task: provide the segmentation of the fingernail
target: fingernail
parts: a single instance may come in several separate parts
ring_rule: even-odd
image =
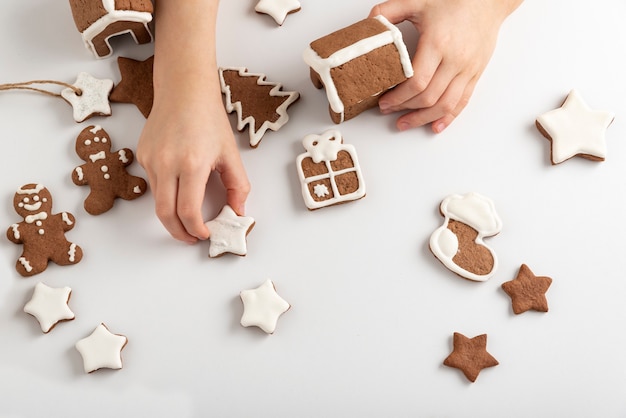
[[[397,124],[399,125],[397,126],[400,131],[405,131],[409,129],[410,127],[409,123],[405,122],[401,122]]]
[[[446,129],[446,125],[442,122],[441,122],[437,124],[433,127],[434,132],[436,133],[440,133],[444,130]]]
[[[380,111],[384,113],[389,111],[390,107],[390,103],[386,102],[379,102],[379,107]]]

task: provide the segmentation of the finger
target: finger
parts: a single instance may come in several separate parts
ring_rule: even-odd
[[[441,118],[433,122],[432,125],[433,132],[440,133],[448,127],[464,109],[467,105],[472,94],[475,86],[477,82],[477,78],[474,78],[466,87],[457,105],[453,111],[445,115]]]
[[[244,166],[238,154],[235,155],[229,154],[228,159],[217,168],[227,192],[227,202],[236,213],[242,217],[245,213],[245,203],[251,188]]]
[[[155,200],[155,211],[157,216],[168,232],[176,239],[189,243],[195,243],[197,239],[187,233],[176,212],[177,191],[178,185],[178,179],[174,178],[170,180],[159,180],[155,178],[152,184],[152,188]]]
[[[400,117],[397,122],[398,129],[402,131],[411,128],[422,126],[440,119],[454,110],[457,106],[468,82],[462,77],[458,75],[450,84],[438,102],[432,107],[415,110]]]
[[[369,17],[374,17],[378,15],[382,15],[393,24],[399,23],[405,20],[409,20],[414,17],[416,8],[414,5],[410,6],[408,5],[406,0],[388,0],[373,7],[370,12]]]
[[[199,239],[207,239],[209,236],[209,231],[202,216],[202,205],[206,191],[206,188],[209,175],[204,175],[202,170],[191,172],[182,172],[178,184],[178,191],[176,205],[176,213],[181,223],[187,234]]]
[[[441,53],[431,46],[427,39],[427,35],[423,35],[418,42],[416,53],[412,61],[414,72],[413,76],[379,98],[379,104],[380,110],[384,113],[389,113],[400,107],[406,102],[425,91],[429,86],[442,61],[442,57]]]
[[[450,66],[445,66],[441,65],[437,70],[429,84],[425,90],[415,96],[396,106],[392,106],[390,110],[395,112],[400,110],[429,108],[435,106],[440,100],[450,85],[452,80],[456,78],[458,74],[458,70]]]

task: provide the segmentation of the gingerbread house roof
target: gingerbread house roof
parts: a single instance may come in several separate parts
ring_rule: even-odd
[[[365,19],[313,41],[303,54],[303,59],[318,76],[325,88],[331,109],[338,114],[344,114],[344,104],[334,83],[332,71],[364,56],[380,48],[391,46],[396,50],[399,57],[400,74],[404,74],[405,79],[413,76],[413,69],[409,54],[403,41],[401,31],[380,14],[372,18]]]

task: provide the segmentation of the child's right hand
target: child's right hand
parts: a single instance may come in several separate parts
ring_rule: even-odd
[[[401,131],[430,123],[434,132],[439,133],[451,124],[468,103],[477,82],[488,63],[495,47],[500,26],[504,20],[523,0],[388,0],[373,7],[369,16],[383,15],[393,24],[410,21],[420,34],[413,62],[415,75],[380,98],[379,107],[383,113],[408,111],[397,119],[397,126]]]

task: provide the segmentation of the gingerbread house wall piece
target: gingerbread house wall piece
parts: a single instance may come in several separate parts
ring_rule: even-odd
[[[108,39],[112,37],[129,33],[138,44],[150,43],[153,39],[152,34],[148,24],[152,21],[153,5],[150,0],[69,0],[75,24],[77,28],[82,35],[86,48],[93,52],[97,58],[104,58],[112,55],[112,49]]]
[[[351,118],[372,107],[376,106],[380,95],[414,75],[410,58],[399,29],[381,15],[361,21],[313,41],[303,54],[304,61],[309,65],[313,84],[318,88],[325,87],[333,122],[340,123]]]
[[[304,138],[303,144],[307,152],[297,156],[297,167],[302,189],[303,197],[307,208],[311,210],[359,199],[365,196],[365,185],[354,146],[343,143],[342,135],[337,130],[329,130],[320,135],[309,135]]]

